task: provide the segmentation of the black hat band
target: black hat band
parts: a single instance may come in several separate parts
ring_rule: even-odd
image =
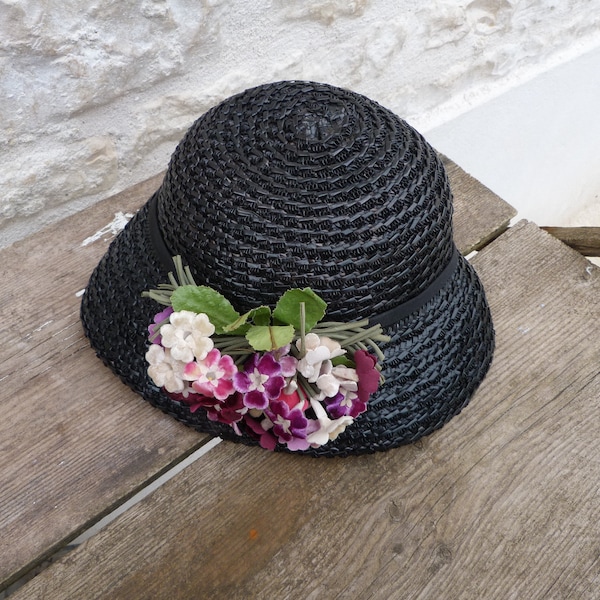
[[[451,257],[447,265],[438,276],[423,292],[409,300],[389,310],[369,318],[370,323],[379,324],[383,327],[387,327],[401,321],[427,304],[450,280],[457,266],[460,253],[454,245]],[[173,254],[168,248],[161,233],[158,221],[158,191],[151,198],[148,204],[148,225],[150,238],[155,252],[166,272],[174,271]]]

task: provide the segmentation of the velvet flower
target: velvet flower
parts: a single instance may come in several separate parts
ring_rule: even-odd
[[[361,401],[365,403],[368,401],[370,395],[378,389],[380,378],[380,374],[376,367],[377,358],[364,350],[357,350],[354,354],[354,360],[356,364],[356,371],[358,375],[358,389],[357,394]]]
[[[164,387],[168,392],[175,393],[183,393],[189,385],[183,379],[183,371],[185,367],[185,363],[174,359],[170,351],[157,344],[151,344],[145,356],[146,359],[149,364],[148,373],[153,382],[159,387]]]
[[[238,393],[233,393],[223,401],[215,401],[213,405],[204,405],[209,420],[231,425],[241,420],[248,410],[243,402],[242,395]]]
[[[273,425],[272,430],[273,433],[281,444],[286,444],[290,450],[301,450],[309,448],[309,444],[306,438],[309,422],[304,413],[300,404],[291,409],[286,402],[280,401],[272,401],[265,413]]]
[[[277,444],[277,439],[271,430],[273,426],[270,420],[266,418],[260,420],[251,416],[249,413],[244,416],[244,422],[248,429],[251,436],[258,440],[260,446],[265,449],[273,451]]]
[[[171,397],[180,401],[188,405],[191,413],[195,413],[198,409],[202,408],[207,410],[213,407],[219,401],[212,397],[206,397],[193,392],[186,397],[177,397],[177,395],[171,394]]]
[[[209,397],[214,397],[219,400],[225,400],[234,390],[232,379],[237,372],[237,369],[231,356],[227,355],[222,355],[218,349],[214,348],[203,359],[198,361],[190,362],[184,367],[183,378],[192,382],[192,388],[199,394]]]
[[[270,352],[262,355],[255,353],[245,362],[243,370],[234,375],[233,382],[235,389],[243,395],[244,405],[252,409],[265,410],[269,405],[269,401],[277,399],[285,385],[285,381],[280,364]]]
[[[215,329],[204,312],[197,314],[190,311],[181,311],[170,314],[169,323],[161,327],[161,344],[165,347],[170,349],[173,357],[177,360],[187,363],[195,359],[200,360],[204,359],[210,350],[214,348],[214,343],[210,336],[214,333]]]

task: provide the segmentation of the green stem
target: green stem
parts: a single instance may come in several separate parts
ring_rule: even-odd
[[[226,352],[222,352],[222,354],[226,354],[232,356],[249,356],[254,353],[256,353],[250,348],[235,348],[233,349],[227,350]]]
[[[233,347],[241,345],[248,345],[246,338],[242,336],[222,336],[221,335],[213,337],[213,341],[220,347]]]
[[[171,286],[175,289],[176,289],[180,286],[179,285],[175,277],[172,272],[169,272],[168,276]]]
[[[178,256],[173,257],[173,262],[175,267],[177,278],[179,285],[185,285],[185,274],[183,268],[182,260],[180,255],[176,255]]]
[[[373,350],[377,356],[379,360],[383,362],[385,358],[384,354],[376,343],[371,339],[367,339],[366,341]]]
[[[338,321],[330,322],[323,322],[316,325],[313,330],[334,332],[337,331],[341,331],[358,328],[362,328],[368,325],[368,319],[364,319],[362,320],[349,323],[337,322]]]
[[[354,343],[371,337],[377,334],[380,329],[379,325],[366,329],[356,333],[355,334],[344,339],[344,345],[350,345]]]
[[[148,297],[159,303],[167,306],[171,306],[170,294],[165,294],[160,292],[156,290],[152,290],[147,292],[143,292],[142,295],[144,297]]]
[[[300,306],[300,323],[301,327],[300,334],[300,353],[303,358],[306,352],[306,342],[305,344],[306,326],[305,303],[301,301]]]
[[[186,266],[184,270],[188,281],[188,284],[196,286],[197,285],[190,270],[189,266]]]
[[[239,357],[235,359],[234,363],[238,368],[242,366],[246,361],[248,356],[247,354],[243,354],[245,355],[240,355]]]
[[[301,386],[299,382],[298,383],[297,392],[300,399],[302,402],[308,401],[308,396],[307,398],[306,393],[302,386]]]
[[[306,397],[307,400],[318,395],[318,390],[302,377],[298,374],[297,381],[298,387],[298,391],[302,390]]]

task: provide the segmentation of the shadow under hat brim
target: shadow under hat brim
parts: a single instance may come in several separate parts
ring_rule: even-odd
[[[384,330],[393,339],[382,347],[386,358],[383,368],[385,383],[370,399],[367,412],[362,415],[336,439],[323,446],[301,453],[319,456],[339,456],[370,453],[411,443],[441,427],[462,410],[485,375],[491,362],[494,348],[494,333],[489,309],[481,283],[471,265],[461,256],[450,279],[424,306]],[[151,299],[142,297],[142,292],[167,281],[167,273],[153,246],[148,225],[149,204],[145,204],[113,242],[93,273],[82,299],[81,316],[85,332],[97,354],[112,371],[148,402],[196,430],[237,442],[255,445],[256,441],[245,435],[239,437],[230,426],[209,420],[202,408],[192,414],[187,405],[173,400],[154,385],[147,373],[148,326],[162,307]]]

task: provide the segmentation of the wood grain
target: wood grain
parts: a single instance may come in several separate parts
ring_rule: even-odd
[[[600,256],[600,227],[543,227],[543,229],[560,240],[585,256],[592,256],[596,257]]]
[[[463,600],[598,598],[600,586],[600,368],[600,270],[533,225],[520,223],[478,254],[474,262],[486,288],[497,330],[497,348],[492,368],[469,406],[443,429],[413,445],[380,454],[336,460],[273,454],[228,443],[219,445],[81,547],[38,576],[14,595],[14,599],[108,598],[113,599],[167,598],[404,599],[459,598]]]
[[[117,212],[132,213],[145,202],[161,182],[162,173],[0,252],[0,328],[5,350],[0,369],[0,400],[3,410],[0,437],[0,589],[19,577],[165,470],[201,445],[208,438],[191,431],[146,404],[100,364],[84,337],[79,321],[79,294],[86,286],[88,277],[114,236],[109,227]],[[456,233],[463,252],[471,249],[472,240],[491,239],[505,224],[505,213],[511,209],[496,197],[473,192],[481,184],[460,184],[465,175],[461,170],[451,167],[456,193],[455,218]],[[502,216],[480,220],[460,216],[473,210],[472,204],[479,206],[479,213]],[[461,195],[468,188],[470,195]]]
[[[95,356],[83,334],[79,320],[79,291],[85,287],[89,275],[113,236],[109,233],[86,245],[81,244],[114,219],[115,212],[133,212],[159,184],[157,177],[135,187],[5,250],[0,253],[0,333],[4,346],[0,372],[0,403],[3,415],[0,423],[0,580],[6,585],[173,464],[202,444],[206,436],[199,436],[146,404],[118,380]]]
[[[454,198],[454,215],[453,220],[455,241],[458,247],[465,255],[475,250],[479,250],[508,228],[511,219],[518,214],[515,209],[445,156],[440,154],[443,163],[447,172]]]

